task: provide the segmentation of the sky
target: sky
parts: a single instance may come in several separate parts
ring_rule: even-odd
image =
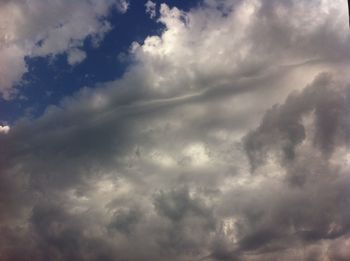
[[[350,94],[350,35],[347,0],[156,0],[0,0],[0,260],[60,260],[186,261],[195,260],[280,261],[339,261],[350,260]]]

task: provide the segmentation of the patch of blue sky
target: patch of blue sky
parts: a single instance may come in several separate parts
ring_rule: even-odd
[[[141,43],[149,35],[160,35],[163,29],[163,24],[157,23],[156,19],[150,19],[149,15],[145,13],[145,6],[146,0],[141,1],[131,1],[128,11],[124,14],[120,14],[117,10],[112,11],[108,19],[112,28],[104,37],[98,46],[94,46],[90,38],[85,39],[84,43],[81,50],[86,53],[86,58],[82,62],[72,66],[67,63],[67,53],[60,54],[53,57],[26,57],[28,72],[23,75],[21,83],[16,87],[18,94],[14,99],[7,101],[0,98],[0,103],[1,121],[11,124],[23,116],[30,117],[39,117],[50,104],[56,105],[65,97],[73,94],[81,88],[85,86],[93,87],[97,84],[114,80],[122,76],[125,71],[130,64],[131,60],[128,56],[128,54],[131,43],[135,41]],[[187,10],[199,4],[202,1],[194,0],[171,0],[167,1],[155,1],[158,9],[161,3],[165,3],[171,6],[175,6],[183,10]]]

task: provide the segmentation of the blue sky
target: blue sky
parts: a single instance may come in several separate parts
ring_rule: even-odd
[[[303,261],[317,260],[330,261],[350,260],[350,42],[347,1],[319,0],[206,0],[199,1],[81,0],[0,0],[0,260],[154,261],[225,260],[260,261],[264,260]]]

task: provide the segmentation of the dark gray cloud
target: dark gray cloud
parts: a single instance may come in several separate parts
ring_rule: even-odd
[[[347,21],[342,27],[346,14],[341,4],[328,1],[207,1],[187,13],[162,5],[160,20],[166,28],[161,35],[148,37],[143,44],[133,44],[130,54],[135,62],[121,79],[93,88],[86,88],[65,99],[57,106],[48,107],[44,115],[37,119],[23,118],[13,125],[8,133],[0,133],[0,260],[190,260],[348,260],[350,210],[349,205],[349,120],[348,53]],[[284,19],[287,11],[290,19]]]

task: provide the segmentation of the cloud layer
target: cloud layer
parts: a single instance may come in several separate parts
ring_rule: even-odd
[[[252,0],[232,1],[207,1],[187,12],[161,4],[159,21],[166,26],[160,36],[148,36],[143,43],[134,43],[129,54],[134,61],[122,78],[95,88],[85,88],[62,101],[59,106],[50,106],[40,119],[20,119],[6,135],[0,131],[0,260],[21,260],[24,256],[33,260],[349,260],[349,165],[349,105],[350,93],[348,75],[350,41],[345,3],[319,0],[279,1]],[[44,44],[35,51],[45,53]],[[72,54],[72,63],[81,56]]]

